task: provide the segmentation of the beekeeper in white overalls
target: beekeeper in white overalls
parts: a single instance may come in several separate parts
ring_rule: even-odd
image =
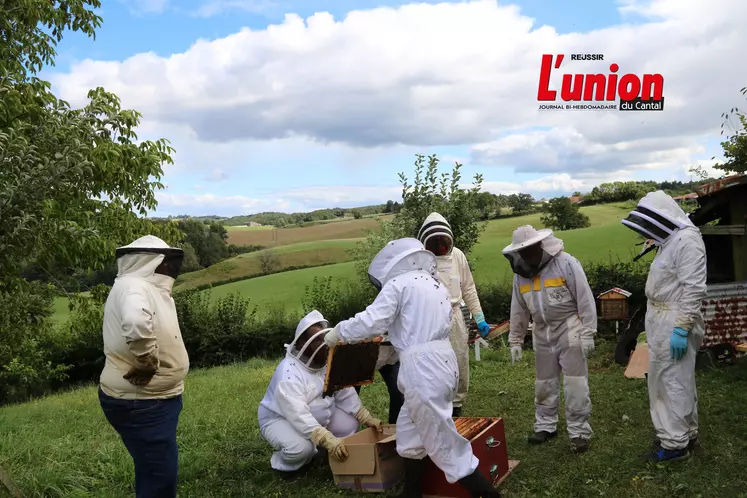
[[[312,461],[317,452],[317,445],[325,448],[332,457],[342,461],[348,456],[342,439],[356,433],[360,424],[382,431],[382,423],[363,407],[356,391],[351,387],[340,390],[328,397],[322,397],[329,349],[324,342],[325,329],[329,325],[320,312],[314,310],[304,317],[297,326],[294,340],[287,348],[287,355],[276,368],[265,395],[258,408],[258,419],[261,435],[275,450],[271,458],[271,467],[279,471],[292,472],[300,469]]]
[[[458,370],[455,353],[448,339],[451,321],[452,307],[448,293],[438,278],[436,258],[416,238],[404,238],[390,242],[375,256],[368,270],[369,281],[380,291],[373,303],[353,318],[340,322],[324,338],[328,345],[357,342],[376,337],[387,331],[392,345],[400,356],[401,368],[397,382],[405,400],[396,425],[397,452],[405,460],[406,482],[403,496],[421,498],[427,456],[443,471],[448,483],[459,482],[473,497],[499,498],[500,494],[477,468],[479,462],[473,453],[470,442],[459,434],[452,418],[452,401],[456,393],[458,382]]]
[[[646,332],[649,351],[648,386],[651,418],[656,432],[655,449],[648,455],[651,460],[659,462],[677,460],[688,457],[697,444],[698,432],[697,393],[695,379],[696,355],[701,346],[705,333],[704,318],[701,310],[702,302],[707,294],[707,261],[705,248],[700,231],[671,197],[660,190],[646,195],[622,223],[653,242],[658,251],[651,265],[645,289],[647,299]]]
[[[471,271],[465,255],[459,248],[454,247],[452,230],[447,220],[438,213],[434,212],[427,217],[421,227],[418,237],[428,251],[436,255],[439,276],[449,292],[453,310],[451,328],[449,337],[456,354],[459,368],[459,387],[454,401],[453,416],[460,417],[468,393],[470,372],[469,367],[469,338],[467,325],[460,308],[462,299],[471,312],[481,335],[486,336],[489,332],[489,326],[486,322],[480,303]]]
[[[592,430],[588,420],[592,410],[588,383],[587,357],[594,349],[594,337],[597,326],[596,303],[582,266],[575,258],[565,252],[563,242],[554,236],[551,230],[537,230],[528,224],[514,230],[512,244],[503,249],[503,253],[509,261],[514,272],[509,341],[513,363],[519,360],[530,317],[533,319],[533,342],[536,374],[535,391],[536,421],[533,434],[529,438],[530,444],[541,444],[557,436],[558,411],[560,398],[560,374],[563,373],[567,429],[575,453],[588,451]]]

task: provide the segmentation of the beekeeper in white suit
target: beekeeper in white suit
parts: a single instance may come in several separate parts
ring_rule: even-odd
[[[426,455],[443,471],[449,483],[459,482],[475,497],[492,498],[501,496],[477,469],[478,460],[473,454],[470,442],[459,434],[452,418],[452,403],[458,387],[458,368],[455,353],[448,338],[451,325],[452,307],[447,290],[437,277],[437,260],[416,238],[405,238],[390,242],[375,256],[368,270],[369,280],[380,291],[373,303],[352,318],[339,323],[325,336],[326,345],[357,342],[379,336],[388,331],[389,338],[401,361],[398,384],[406,399],[397,419],[397,451],[405,460],[406,477],[404,497],[421,497]]]
[[[319,311],[313,310],[298,323],[293,342],[287,346],[286,356],[276,368],[265,395],[258,408],[258,419],[261,435],[275,450],[271,458],[271,465],[274,470],[289,472],[297,471],[312,461],[318,451],[317,446],[323,447],[335,458],[342,461],[348,456],[342,439],[356,433],[360,424],[382,431],[382,423],[363,407],[357,393],[352,387],[340,390],[327,397],[322,396],[329,349],[323,340],[328,323]]]
[[[657,247],[657,253],[651,265],[645,289],[647,298],[646,329],[649,352],[648,385],[651,417],[656,434],[655,447],[649,458],[655,461],[668,461],[686,458],[697,443],[698,431],[697,396],[695,381],[695,368],[696,356],[704,338],[704,320],[701,310],[702,301],[706,296],[707,267],[705,247],[699,230],[671,197],[660,190],[646,195],[622,223],[652,241]]]
[[[482,336],[486,336],[490,330],[481,307],[472,274],[466,257],[460,249],[454,246],[453,234],[449,223],[441,214],[434,212],[429,215],[422,224],[418,237],[428,251],[436,255],[439,276],[449,292],[453,310],[451,328],[449,337],[456,354],[459,368],[459,386],[454,400],[453,417],[461,416],[462,407],[465,402],[469,388],[469,344],[468,328],[460,308],[462,299],[472,315]]]
[[[597,326],[596,304],[584,271],[579,261],[565,252],[563,242],[554,236],[551,230],[537,230],[528,224],[514,230],[512,243],[502,251],[514,271],[509,340],[513,362],[519,361],[530,315],[533,320],[532,340],[535,353],[535,366],[536,372],[535,393],[536,421],[533,434],[529,437],[530,444],[541,444],[557,436],[558,411],[560,398],[560,375],[563,374],[567,428],[573,452],[579,453],[588,451],[592,430],[588,420],[592,410],[588,383],[587,357],[594,349],[594,337]]]

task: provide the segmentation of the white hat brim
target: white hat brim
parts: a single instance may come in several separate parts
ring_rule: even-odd
[[[513,253],[538,243],[552,235],[552,230],[548,229],[542,229],[544,230],[539,230],[536,236],[521,243],[517,244],[511,244],[505,247],[502,252],[504,254]]]

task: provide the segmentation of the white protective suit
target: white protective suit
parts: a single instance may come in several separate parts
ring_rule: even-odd
[[[273,469],[281,471],[295,471],[312,461],[317,452],[317,448],[310,438],[317,427],[323,427],[339,438],[345,438],[355,433],[359,427],[359,423],[355,416],[362,408],[360,399],[354,388],[345,388],[328,397],[322,396],[327,365],[319,369],[310,368],[290,353],[293,345],[289,345],[286,356],[276,368],[265,395],[258,408],[258,419],[261,435],[275,450],[271,458],[271,465]],[[295,340],[307,329],[314,324],[322,323],[325,328],[328,324],[319,311],[314,310],[308,314],[299,322],[295,334]]]
[[[419,232],[418,238],[425,246],[428,239],[437,236],[444,236],[452,241],[452,248],[448,254],[441,256],[436,256],[439,277],[449,292],[452,311],[451,327],[449,337],[457,357],[459,372],[459,385],[453,405],[458,408],[464,404],[469,388],[470,371],[469,366],[469,332],[464,316],[460,308],[463,300],[477,322],[485,319],[480,303],[471,271],[465,255],[459,248],[453,247],[453,237],[449,223],[440,213],[431,213],[425,220]]]
[[[118,252],[126,253],[117,258],[118,274],[107,298],[104,310],[103,333],[104,350],[106,361],[100,379],[101,390],[109,396],[123,399],[168,398],[180,395],[184,389],[184,380],[189,370],[189,358],[183,342],[174,301],[171,295],[174,278],[155,272],[166,256],[157,252],[167,253],[179,251],[157,237],[149,235],[140,238],[126,246],[118,248]],[[122,377],[139,362],[146,363],[149,357],[159,367],[147,386],[135,386]]]
[[[513,347],[522,347],[531,316],[533,323],[532,337],[535,354],[536,379],[535,383],[536,433],[543,432],[554,433],[557,429],[560,394],[560,374],[563,374],[567,428],[570,438],[590,439],[593,432],[588,421],[591,411],[591,403],[589,391],[587,361],[583,351],[582,342],[592,340],[597,328],[596,303],[583,269],[578,260],[563,251],[563,242],[552,235],[552,230],[536,231],[529,225],[518,228],[514,233],[513,244],[504,249],[503,253],[512,261],[512,267],[519,262],[518,250],[540,242],[544,251],[545,264],[533,278],[514,274],[510,319],[509,344]]]
[[[673,199],[661,190],[647,194],[623,224],[657,243],[658,251],[651,265],[646,285],[647,308],[646,319],[646,332],[650,358],[648,373],[648,384],[651,418],[662,448],[669,450],[685,449],[690,441],[698,438],[697,394],[695,382],[695,369],[696,355],[703,341],[705,330],[701,306],[707,292],[706,250],[700,232]],[[687,352],[678,362],[670,357],[670,338],[675,327],[688,331]]]
[[[369,279],[381,290],[373,303],[353,318],[340,322],[326,337],[328,344],[357,342],[379,336],[388,330],[389,340],[399,355],[401,364],[397,383],[405,399],[396,424],[398,453],[404,458],[421,460],[427,456],[443,471],[450,484],[474,473],[479,461],[473,454],[470,442],[458,434],[452,417],[453,401],[458,385],[458,369],[456,357],[448,339],[451,321],[452,308],[448,293],[437,277],[437,263],[434,255],[424,249],[424,245],[412,237],[389,242],[376,256],[369,267]]]

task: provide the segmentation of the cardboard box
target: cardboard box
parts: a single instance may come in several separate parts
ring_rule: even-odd
[[[625,378],[642,379],[646,378],[649,364],[649,351],[646,343],[638,343],[629,360],[629,363],[624,373]]]
[[[509,476],[519,463],[519,460],[509,460],[506,444],[504,422],[502,418],[489,418],[491,424],[470,439],[474,455],[479,459],[478,469],[496,488]],[[467,498],[471,496],[461,484],[457,483],[449,484],[443,472],[429,459],[423,486],[423,498]],[[469,418],[465,417],[458,419],[478,420],[483,418]]]
[[[392,488],[404,479],[404,463],[401,457],[396,453],[396,432],[395,425],[385,425],[381,434],[374,429],[368,428],[353,435],[343,439],[349,455],[348,459],[342,463],[329,456],[329,462],[336,485],[340,488],[367,492],[382,493]]]

